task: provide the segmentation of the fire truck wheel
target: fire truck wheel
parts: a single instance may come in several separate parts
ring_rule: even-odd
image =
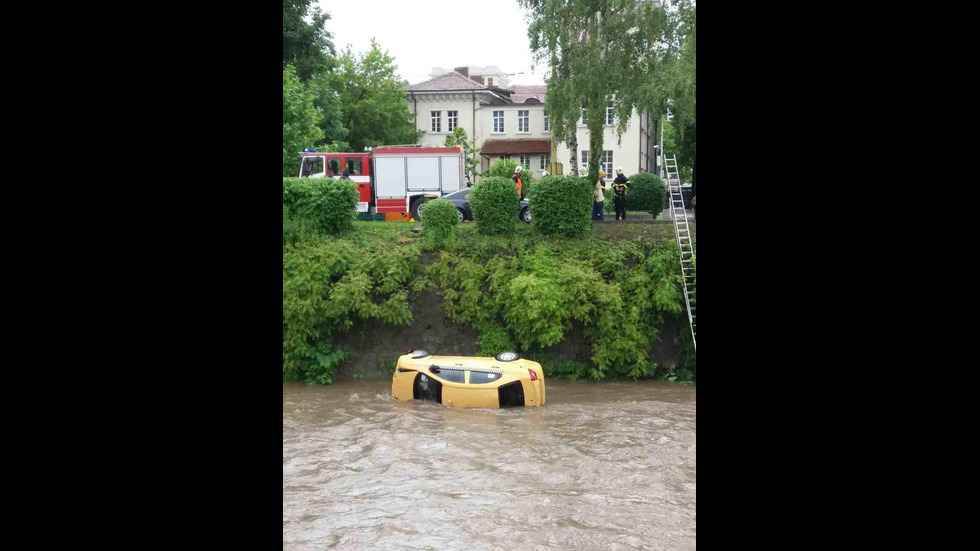
[[[411,213],[412,217],[417,221],[421,221],[421,217],[420,210],[422,206],[429,200],[425,198],[421,198],[416,201],[412,204],[411,209]]]
[[[463,210],[462,209],[458,209],[458,211],[459,223],[463,223],[465,218],[465,215]]]
[[[526,223],[530,223],[531,221],[531,214],[529,208],[524,208],[520,214],[520,220]]]

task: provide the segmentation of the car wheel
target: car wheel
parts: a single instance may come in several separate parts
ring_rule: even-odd
[[[531,221],[531,214],[529,208],[526,208],[521,211],[520,216],[520,220],[526,223],[530,223]]]
[[[458,209],[458,215],[459,223],[463,223],[465,219],[465,215],[463,210],[462,209]]]
[[[424,204],[427,203],[428,199],[424,198],[418,200],[412,205],[411,210],[411,216],[417,221],[421,221],[421,210]]]

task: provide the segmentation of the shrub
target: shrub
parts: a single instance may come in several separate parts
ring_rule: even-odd
[[[592,210],[594,186],[587,179],[570,176],[548,176],[537,183],[531,191],[529,202],[532,212],[532,226],[537,230],[547,235],[567,237],[579,237],[589,234],[592,230],[591,214]]]
[[[518,164],[516,161],[509,159],[499,160],[491,165],[488,171],[483,174],[487,177],[496,176],[511,179],[514,173],[514,170]],[[527,197],[534,181],[534,176],[533,171],[524,165],[521,177],[523,184],[525,197]]]
[[[615,216],[615,201],[614,203],[615,194],[611,188],[604,189],[604,194],[605,200],[603,205],[603,209],[604,215],[609,216]]]
[[[409,283],[418,265],[418,250],[414,247],[391,249],[369,249],[358,247],[349,241],[327,238],[321,242],[284,246],[283,255],[283,380],[305,380],[311,384],[331,384],[337,367],[347,356],[346,352],[333,349],[333,336],[349,329],[356,320],[377,320],[391,324],[406,324],[411,322],[412,316],[407,300]]]
[[[479,232],[485,235],[513,235],[516,230],[519,202],[515,183],[508,178],[496,177],[489,177],[482,180],[472,188],[469,198],[473,213]]]
[[[439,249],[451,235],[458,222],[458,210],[452,202],[442,199],[436,199],[424,204],[424,215],[421,222],[426,247],[430,249]]]
[[[650,172],[643,172],[629,177],[630,183],[627,193],[627,210],[648,211],[657,214],[661,212],[666,199],[666,186],[662,179]]]
[[[292,244],[296,243],[316,240],[322,236],[323,232],[318,230],[312,222],[305,218],[295,218],[290,215],[287,207],[283,204],[283,244]]]
[[[320,231],[330,235],[337,235],[351,231],[356,217],[359,194],[353,182],[346,180],[339,180],[323,178],[283,178],[283,203],[291,219],[303,218],[309,221]]]

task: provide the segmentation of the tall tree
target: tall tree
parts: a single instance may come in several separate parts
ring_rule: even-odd
[[[477,156],[480,150],[475,145],[475,141],[468,140],[465,128],[456,126],[451,134],[447,135],[443,145],[446,147],[452,147],[463,146],[465,157],[465,171],[468,178],[471,183],[475,182],[475,177],[479,174],[477,168],[482,163]]]
[[[657,50],[650,52],[651,46],[659,43],[664,32],[665,15],[660,6],[633,0],[519,0],[530,15],[529,37],[536,61],[548,60],[553,73],[548,81],[547,105],[551,119],[558,122],[557,130],[553,122],[553,135],[557,140],[568,142],[571,151],[572,173],[577,173],[575,134],[579,117],[583,114],[589,131],[590,179],[597,177],[601,160],[607,106],[614,105],[617,135],[621,136],[625,131],[634,108],[640,98],[639,89],[648,73],[645,69],[649,59],[657,57]]]
[[[295,70],[290,64],[283,69],[283,145],[282,156],[284,176],[292,176],[296,175],[302,150],[308,147],[312,147],[315,142],[323,137],[323,132],[318,126],[322,116],[319,110],[314,104],[314,94],[299,79]]]
[[[696,3],[690,0],[680,0],[676,12],[676,40],[679,45],[679,53],[673,67],[670,91],[672,101],[671,110],[674,116],[678,137],[678,163],[692,168],[692,193],[696,194]]]
[[[372,49],[366,54],[356,58],[349,48],[338,58],[338,65],[331,74],[330,81],[339,101],[342,111],[342,125],[346,132],[346,139],[354,151],[362,151],[364,147],[396,144],[415,143],[422,133],[416,131],[411,112],[405,99],[407,92],[406,84],[397,78],[394,58],[380,48],[377,42],[372,39]]]
[[[329,14],[321,13],[320,7],[310,8],[312,0],[283,0],[283,68],[291,64],[295,67],[299,79],[304,82],[331,69],[335,52],[331,34],[325,30],[325,24],[330,18]]]

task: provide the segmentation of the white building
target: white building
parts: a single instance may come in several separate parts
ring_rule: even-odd
[[[457,67],[451,71],[434,67],[432,79],[408,87],[408,102],[415,119],[416,128],[425,133],[419,142],[428,146],[442,146],[446,137],[457,126],[463,127],[470,138],[474,138],[482,157],[481,170],[487,170],[491,163],[499,159],[512,159],[539,176],[549,162],[552,148],[550,127],[544,104],[547,87],[543,85],[511,85],[508,76],[495,66],[483,67]],[[633,114],[620,141],[616,134],[612,110],[608,110],[604,130],[602,169],[612,176],[615,167],[622,166],[627,174],[655,170],[656,120],[650,121],[648,115]],[[589,162],[589,130],[580,119],[577,135],[579,148],[578,165]],[[556,144],[558,161],[562,163],[565,175],[571,173],[567,144]]]

